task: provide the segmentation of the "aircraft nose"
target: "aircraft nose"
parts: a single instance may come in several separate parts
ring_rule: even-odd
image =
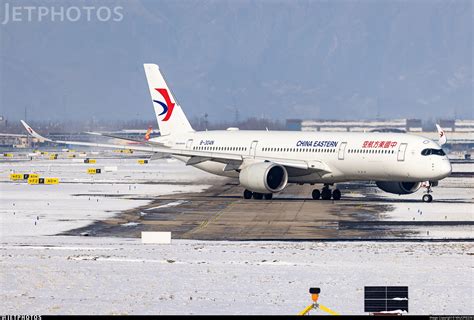
[[[450,162],[449,160],[445,160],[441,162],[439,168],[440,173],[443,177],[444,178],[450,175],[452,171],[452,167]]]

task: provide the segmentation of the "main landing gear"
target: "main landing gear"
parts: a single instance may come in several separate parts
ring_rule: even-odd
[[[432,202],[433,198],[431,194],[430,194],[432,191],[432,183],[430,182],[426,182],[428,183],[423,183],[422,187],[426,188],[426,195],[425,193],[422,197],[422,201],[427,203]]]
[[[254,192],[252,192],[246,189],[243,194],[244,199],[251,199],[252,197],[257,200],[260,200],[264,198],[267,200],[271,200],[273,196],[273,194],[271,193],[266,194]]]
[[[312,197],[315,201],[320,199],[325,200],[330,200],[331,198],[334,200],[340,200],[341,196],[341,192],[339,189],[335,189],[331,191],[328,184],[325,184],[321,191],[317,190],[319,189],[314,189],[312,193]]]

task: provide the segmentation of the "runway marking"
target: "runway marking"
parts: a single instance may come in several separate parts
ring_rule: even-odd
[[[205,221],[204,221],[197,227],[188,232],[187,232],[183,235],[186,236],[187,234],[191,234],[195,233],[204,229],[208,226],[208,224],[212,222],[216,222],[221,216],[233,206],[234,202],[233,202],[218,212],[216,215],[209,219]]]

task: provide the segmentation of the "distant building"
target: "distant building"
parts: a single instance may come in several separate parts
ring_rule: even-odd
[[[286,129],[292,131],[301,131],[302,129],[302,120],[300,119],[287,119],[286,122]]]
[[[311,120],[289,119],[286,121],[287,130],[298,131],[318,131],[325,132],[323,131],[338,132],[360,132],[376,130],[410,132],[422,132],[422,123],[420,119],[405,119],[383,120]]]
[[[4,129],[8,126],[8,122],[6,118],[5,117],[0,115],[0,129]]]
[[[436,141],[438,138],[438,134],[434,125],[431,131],[427,132],[422,130],[422,121],[419,119],[401,119],[379,120],[313,120],[287,119],[286,124],[287,130],[295,131],[318,132],[369,132],[373,131],[384,132],[407,132],[429,138]],[[474,147],[474,120],[439,120],[438,123],[447,133],[448,142],[445,148],[456,151],[470,152]]]
[[[442,128],[446,131],[459,132],[470,132],[474,133],[474,120],[440,120],[439,123]]]

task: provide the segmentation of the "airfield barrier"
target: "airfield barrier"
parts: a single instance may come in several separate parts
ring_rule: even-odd
[[[171,232],[159,232],[143,231],[142,230],[141,235],[142,244],[171,244]]]
[[[14,181],[19,180],[23,180],[23,174],[13,173],[14,174],[10,174],[10,180]]]
[[[29,184],[31,185],[42,184],[51,185],[55,184],[59,184],[60,180],[56,177],[40,177],[39,174],[33,173],[28,173],[24,174],[20,173],[13,173],[11,174],[10,175],[10,180],[13,181],[25,181]]]
[[[14,181],[19,180],[27,180],[30,178],[39,178],[39,176],[40,175],[32,173],[32,174],[13,173],[11,174],[10,175],[10,180]]]
[[[123,153],[132,154],[133,152],[133,150],[129,149],[117,149],[119,150],[114,150],[114,152],[119,153]]]
[[[49,177],[45,178],[31,177],[27,179],[28,183],[28,184],[33,185],[39,184],[52,185],[59,184],[59,178],[55,178]]]

